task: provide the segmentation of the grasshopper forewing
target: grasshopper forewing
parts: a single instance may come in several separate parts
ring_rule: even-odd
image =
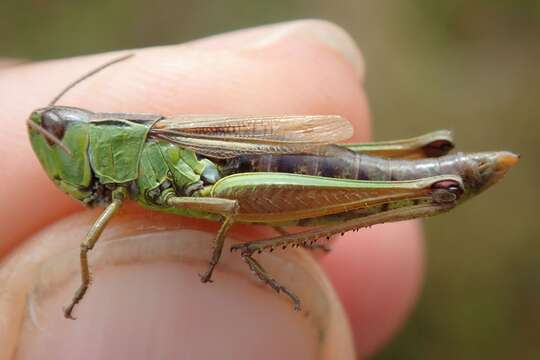
[[[61,190],[88,206],[102,206],[106,208],[82,241],[80,254],[82,283],[63,313],[71,319],[74,307],[83,297],[89,286],[88,252],[93,248],[109,221],[128,198],[147,208],[181,215],[207,218],[222,223],[215,239],[208,269],[201,277],[202,282],[210,281],[214,267],[218,264],[228,230],[234,222],[265,224],[274,227],[292,225],[310,227],[305,231],[233,246],[256,275],[274,289],[289,296],[296,309],[300,309],[300,300],[292,291],[281,286],[253,257],[254,253],[277,247],[298,246],[313,248],[312,243],[319,238],[380,223],[430,216],[447,211],[495,183],[517,162],[517,156],[509,152],[460,153],[448,154],[454,145],[450,132],[443,130],[404,140],[358,144],[338,144],[352,136],[352,125],[338,115],[290,115],[268,116],[212,115],[183,115],[168,118],[157,114],[117,113],[98,113],[75,107],[55,105],[61,96],[75,85],[127,56],[111,61],[70,84],[47,107],[33,111],[28,120],[29,135],[33,148],[45,171]]]

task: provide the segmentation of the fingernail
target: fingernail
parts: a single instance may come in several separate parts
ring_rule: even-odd
[[[219,357],[225,352],[239,359],[253,357],[249,354],[256,354],[259,359],[274,358],[285,350],[296,358],[323,358],[337,342],[353,355],[349,331],[341,309],[333,293],[317,265],[302,252],[296,251],[261,255],[259,259],[265,268],[284,285],[294,290],[302,300],[303,312],[293,312],[291,304],[282,294],[276,294],[255,278],[237,254],[225,251],[214,275],[214,283],[202,285],[197,274],[205,271],[211,250],[212,234],[197,230],[170,228],[160,225],[159,217],[148,220],[143,216],[126,215],[114,220],[89,257],[93,280],[90,289],[74,312],[75,321],[64,319],[62,309],[70,300],[80,281],[77,246],[50,257],[42,262],[36,275],[35,283],[28,296],[26,315],[22,322],[16,358],[93,359],[97,357],[141,359],[153,358],[188,357],[192,359]]]
[[[273,25],[270,25],[264,35],[257,39],[250,47],[261,48],[269,47],[284,40],[294,35],[305,36],[338,52],[350,63],[359,78],[363,80],[365,72],[365,63],[361,52],[352,37],[342,28],[333,23],[327,21],[314,19],[312,20],[301,20]]]

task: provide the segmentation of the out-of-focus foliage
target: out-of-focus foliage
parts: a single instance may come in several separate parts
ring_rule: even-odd
[[[318,17],[334,21],[348,30],[361,46],[368,66],[366,85],[370,97],[377,139],[388,139],[405,137],[440,128],[452,128],[455,132],[459,147],[468,151],[507,149],[522,153],[522,161],[498,187],[454,212],[426,221],[427,269],[425,288],[417,307],[402,331],[377,359],[413,359],[538,358],[540,354],[540,244],[539,187],[536,180],[540,178],[540,2],[536,0],[496,0],[326,1],[322,0],[268,1],[233,0],[227,1],[128,0],[114,1],[26,1],[4,0],[0,4],[0,56],[35,59],[61,57],[109,50],[180,42],[215,33],[251,26],[297,18]]]

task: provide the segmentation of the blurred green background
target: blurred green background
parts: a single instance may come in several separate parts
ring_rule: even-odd
[[[329,19],[347,29],[362,48],[368,66],[367,87],[375,124],[375,138],[382,139],[407,137],[440,128],[454,129],[459,148],[469,151],[509,149],[523,154],[522,161],[498,187],[456,211],[426,221],[427,253],[427,270],[425,286],[418,305],[409,320],[390,344],[377,355],[376,359],[475,359],[540,358],[540,246],[539,187],[536,181],[540,174],[540,70],[540,1],[499,0],[319,1],[181,1],[167,0],[141,1],[25,1],[3,0],[0,4],[0,57],[44,59],[135,47],[182,42],[211,34],[268,23],[310,17]]]

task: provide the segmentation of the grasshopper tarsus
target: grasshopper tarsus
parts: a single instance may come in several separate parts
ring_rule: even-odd
[[[202,283],[211,283],[215,282],[210,278],[212,277],[212,273],[206,272],[202,274],[200,273],[198,274]]]
[[[89,281],[84,281],[75,293],[69,305],[68,306],[63,308],[64,316],[64,317],[68,319],[75,320],[76,318],[72,316],[72,313],[75,307],[82,299],[85,295],[88,289],[88,287]]]
[[[243,252],[241,256],[243,260],[257,277],[262,281],[273,289],[278,293],[282,293],[289,297],[293,303],[294,310],[299,312],[300,308],[300,300],[296,294],[291,291],[287,288],[281,285],[265,271],[263,267],[252,257],[252,253],[248,250]]]
[[[64,315],[65,318],[71,320],[77,320],[75,319],[77,318],[72,316],[73,306],[71,303],[69,306],[65,307],[62,308]]]
[[[69,305],[63,308],[64,316],[65,318],[73,320],[77,319],[71,315],[75,307],[80,301],[84,296],[88,288],[89,287],[83,284],[77,289]]]

